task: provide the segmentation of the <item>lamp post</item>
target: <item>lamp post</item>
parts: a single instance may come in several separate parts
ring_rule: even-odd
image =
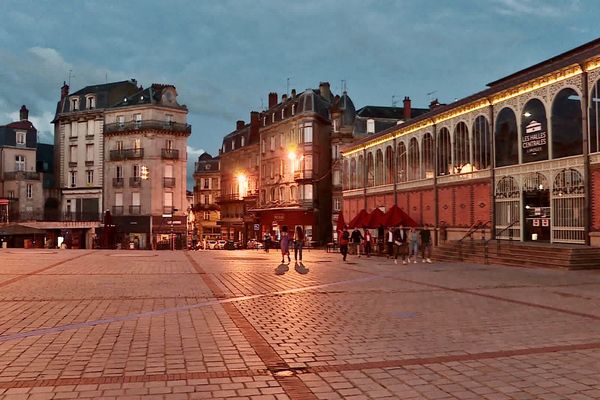
[[[176,209],[178,208],[174,208],[172,209],[171,218],[171,233],[172,247],[172,251],[176,250],[175,249],[175,243],[174,224],[174,213],[180,210]]]

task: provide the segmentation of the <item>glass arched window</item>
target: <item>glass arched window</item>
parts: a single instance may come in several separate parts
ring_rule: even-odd
[[[401,141],[398,145],[397,156],[397,166],[398,170],[397,171],[398,177],[397,182],[407,182],[407,153],[405,144]]]
[[[431,133],[426,133],[423,138],[422,149],[422,155],[424,172],[425,178],[433,178],[434,174],[434,154],[433,139]]]
[[[521,123],[522,163],[544,160],[548,159],[548,136],[546,110],[542,102],[535,98],[528,101],[525,105],[522,112]]]
[[[499,167],[516,164],[518,163],[518,135],[516,117],[512,109],[508,108],[504,108],[499,113],[496,119],[495,138],[495,166]]]
[[[589,116],[589,152],[600,152],[600,80],[598,80],[592,88],[592,89],[589,101],[589,108],[588,112]]]
[[[357,180],[357,188],[364,188],[365,186],[365,179],[364,181],[365,173],[365,166],[364,157],[361,153],[358,158]]]
[[[376,151],[375,162],[375,185],[382,185],[384,181],[384,170],[383,153],[380,148]]]
[[[470,164],[470,148],[468,128],[464,122],[460,122],[455,128],[454,133],[454,168],[453,170],[455,173],[468,172],[472,171]]]
[[[394,175],[393,177],[394,171],[394,157],[393,150],[392,146],[387,146],[385,152],[385,184],[391,184],[393,183]]]
[[[447,175],[452,172],[451,151],[451,144],[450,133],[447,128],[441,128],[438,134],[437,152],[438,158],[438,176]]]
[[[476,119],[473,125],[473,170],[480,170],[488,168],[490,165],[490,156],[491,152],[490,145],[490,130],[488,120],[483,115],[479,115]]]
[[[374,162],[373,153],[368,151],[367,156],[367,187],[371,187],[374,186],[375,182],[374,167]]]
[[[418,142],[416,138],[412,138],[409,143],[408,160],[408,180],[416,180],[421,178],[420,173],[420,166],[419,147]]]
[[[577,92],[570,88],[565,88],[558,93],[555,98],[553,103],[551,116],[552,120],[552,157],[557,158],[583,154],[582,125],[582,119],[581,98]]]
[[[352,189],[357,188],[356,163],[356,158],[352,158],[350,162],[350,188]]]
[[[349,176],[350,178],[349,171],[349,163],[347,159],[345,159],[343,163],[343,179],[342,184],[344,189],[348,189],[349,187]]]

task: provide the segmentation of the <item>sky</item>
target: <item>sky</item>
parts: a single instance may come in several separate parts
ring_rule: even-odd
[[[600,37],[597,18],[600,14],[600,0],[314,0],[292,1],[270,0],[191,0],[65,1],[0,0],[0,98],[0,125],[17,120],[20,105],[27,105],[41,142],[52,143],[52,121],[63,81],[70,81],[71,93],[92,84],[134,79],[145,88],[153,83],[167,83],[177,86],[179,104],[187,104],[192,132],[188,142],[188,190],[193,188],[193,164],[204,151],[216,155],[225,135],[233,131],[237,120],[249,120],[250,112],[264,110],[269,92],[285,93],[294,88],[298,91],[318,87],[320,81],[328,81],[335,95],[341,93],[343,81],[357,109],[366,105],[391,106],[394,100],[401,106],[404,96],[411,97],[413,107],[427,107],[433,98],[448,103],[484,89],[488,83]]]

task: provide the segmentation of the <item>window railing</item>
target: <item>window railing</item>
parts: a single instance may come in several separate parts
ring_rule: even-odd
[[[164,177],[163,180],[163,187],[165,187],[170,188],[175,187],[175,178],[171,177]]]
[[[164,206],[163,209],[163,214],[170,214],[172,215],[175,209],[173,206]]]
[[[40,175],[38,172],[18,171],[12,171],[8,172],[4,172],[4,181],[26,180],[40,180]]]
[[[297,180],[309,180],[313,179],[313,170],[299,170],[294,172],[294,179]]]
[[[178,123],[170,121],[150,120],[144,120],[140,121],[134,121],[110,123],[104,126],[104,133],[124,132],[132,130],[143,130],[147,129],[158,130],[166,130],[174,132],[191,132],[191,125],[183,123]]]
[[[85,161],[85,165],[88,166],[92,166],[94,165],[94,161]]]
[[[130,187],[140,187],[141,185],[141,177],[137,176],[139,177],[130,177],[129,184]]]
[[[139,205],[130,205],[129,208],[129,213],[133,215],[139,215],[141,212],[141,206]]]
[[[144,149],[142,148],[134,148],[130,149],[126,149],[125,152],[125,158],[128,159],[138,159],[143,158],[144,154]]]
[[[77,161],[71,161],[68,163],[69,167],[77,167],[78,164]]]
[[[123,187],[124,185],[124,178],[120,177],[121,178],[113,178],[113,187]]]
[[[113,161],[120,161],[125,159],[125,153],[124,149],[119,149],[115,150],[110,150],[110,160]]]
[[[123,215],[123,206],[113,206],[112,209],[112,214],[118,216]]]
[[[161,155],[162,159],[179,159],[179,150],[175,149],[172,149],[165,148],[161,149]]]

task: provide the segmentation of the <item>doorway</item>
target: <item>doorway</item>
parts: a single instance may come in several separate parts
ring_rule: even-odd
[[[541,187],[534,190],[523,191],[524,221],[524,241],[529,241],[550,242],[551,234],[551,222],[550,191],[546,188]]]

